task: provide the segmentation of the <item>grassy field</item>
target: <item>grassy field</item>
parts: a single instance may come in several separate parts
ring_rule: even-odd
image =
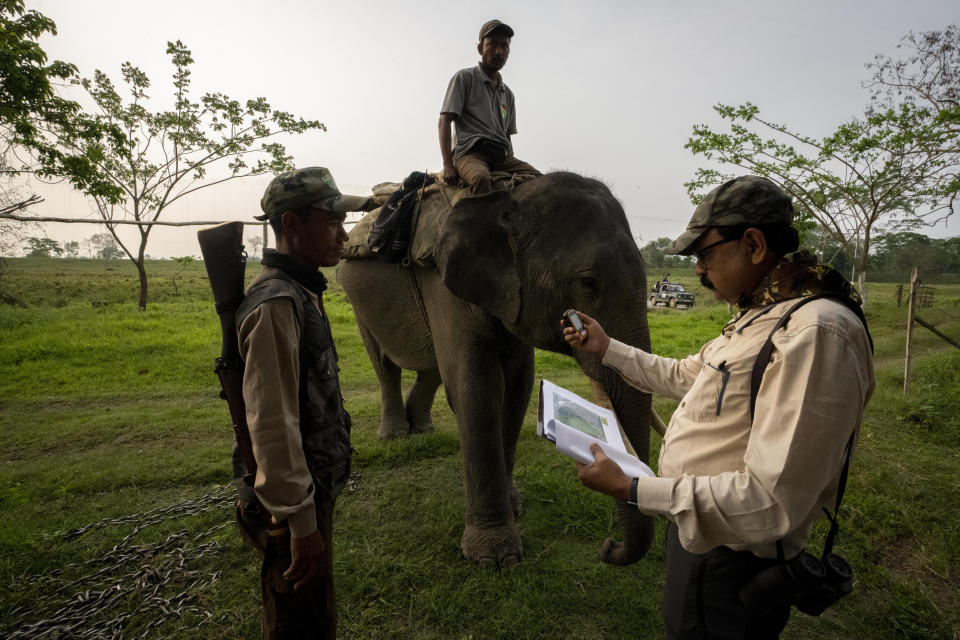
[[[230,426],[212,369],[221,339],[202,264],[150,263],[151,300],[146,313],[135,310],[136,275],[131,264],[119,261],[21,259],[9,261],[0,289],[25,301],[28,308],[0,307],[0,638],[70,638],[99,629],[105,638],[122,628],[124,638],[257,638],[260,624],[257,561],[231,527]],[[463,523],[462,467],[453,416],[441,397],[434,408],[435,432],[392,442],[377,441],[378,390],[348,303],[334,281],[326,299],[340,353],[344,393],[354,421],[355,478],[338,502],[335,523],[335,568],[342,637],[364,639],[662,638],[663,522],[648,558],[624,569],[598,563],[596,553],[604,538],[618,533],[611,501],[580,487],[572,463],[536,438],[532,406],[520,438],[516,478],[526,504],[520,523],[526,552],[522,564],[506,572],[483,570],[464,561],[457,546]],[[876,343],[878,388],[867,413],[844,504],[839,552],[856,568],[856,591],[818,619],[794,613],[784,638],[960,638],[960,352],[918,326],[910,396],[902,397],[906,310],[893,304],[895,284],[871,283],[867,313]],[[725,305],[714,304],[689,272],[671,275],[697,294],[698,304],[690,311],[657,308],[649,314],[655,353],[684,356],[716,334],[728,317]],[[948,335],[960,339],[960,284],[939,284],[933,306],[919,315]],[[587,395],[590,387],[571,358],[538,352],[537,375]],[[674,403],[656,398],[655,407],[666,420]],[[654,435],[652,460],[660,441]]]

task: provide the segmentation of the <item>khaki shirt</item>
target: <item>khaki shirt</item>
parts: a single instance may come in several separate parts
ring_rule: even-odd
[[[275,298],[262,303],[245,318],[238,331],[240,354],[245,362],[243,393],[249,430],[258,467],[254,487],[256,494],[276,523],[287,520],[293,537],[307,536],[317,529],[313,482],[302,447],[299,419],[299,357],[300,327],[297,321],[293,302],[288,298]]]
[[[773,339],[775,346],[759,390],[752,427],[749,410],[751,371],[760,348],[783,313],[797,302],[794,298],[763,309],[752,309],[726,326],[720,336],[706,344],[698,353],[681,360],[660,357],[612,340],[603,361],[637,389],[681,400],[664,436],[659,459],[658,478],[641,478],[638,490],[638,506],[643,513],[664,515],[677,523],[681,545],[692,553],[703,553],[723,544],[735,550],[749,550],[761,557],[776,557],[775,541],[782,540],[788,558],[803,548],[813,522],[823,516],[822,507],[833,510],[847,441],[860,422],[875,385],[871,350],[863,325],[852,311],[831,300],[816,300],[798,309]]]

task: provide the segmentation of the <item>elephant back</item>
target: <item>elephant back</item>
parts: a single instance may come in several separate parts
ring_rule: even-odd
[[[410,244],[409,256],[412,263],[420,267],[435,268],[435,249],[447,215],[456,203],[470,195],[468,188],[451,186],[443,183],[438,174],[433,174],[436,180],[424,189],[421,201],[412,218],[414,227]],[[367,213],[354,225],[344,246],[343,259],[375,259],[379,257],[369,246],[370,233],[384,208],[382,206]],[[495,189],[512,191],[516,186],[532,176],[494,172],[492,176]],[[399,183],[385,183],[374,188],[374,197],[386,200],[392,192],[400,188]]]

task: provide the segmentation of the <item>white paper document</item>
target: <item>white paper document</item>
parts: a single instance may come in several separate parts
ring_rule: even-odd
[[[538,435],[556,444],[558,450],[582,463],[589,464],[595,460],[589,446],[594,442],[599,443],[605,454],[616,462],[629,477],[655,477],[654,472],[649,467],[628,451],[623,439],[614,413],[546,380],[541,380],[539,398],[537,429]]]

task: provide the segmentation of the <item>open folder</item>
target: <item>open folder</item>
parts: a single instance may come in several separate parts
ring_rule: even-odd
[[[540,386],[537,425],[537,434],[555,444],[558,450],[582,463],[589,464],[595,460],[589,446],[595,442],[601,446],[605,454],[616,462],[629,477],[655,477],[654,471],[628,451],[623,439],[614,413],[546,380],[541,380]]]

